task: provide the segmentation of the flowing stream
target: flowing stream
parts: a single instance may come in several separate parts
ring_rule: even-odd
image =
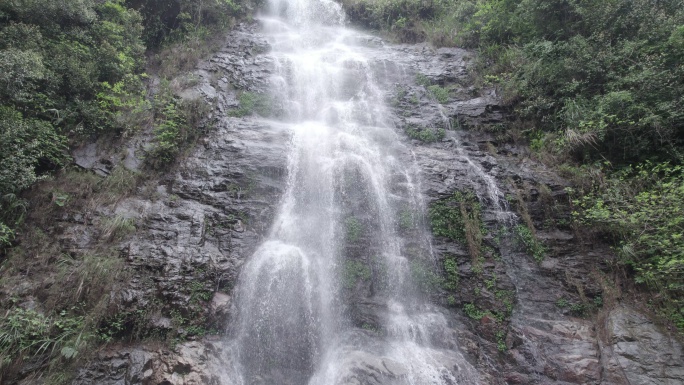
[[[372,384],[477,384],[477,372],[454,346],[440,346],[440,334],[450,332],[443,312],[429,303],[421,292],[422,281],[435,267],[424,222],[425,209],[420,192],[419,176],[409,147],[405,146],[390,120],[390,112],[385,103],[386,91],[393,77],[408,76],[399,64],[386,66],[375,58],[392,56],[379,39],[345,28],[342,7],[329,0],[271,0],[269,16],[261,19],[277,68],[272,80],[272,97],[282,103],[282,114],[271,124],[283,126],[292,133],[288,169],[288,186],[269,234],[244,267],[236,291],[237,318],[230,333],[234,362],[230,364],[223,382],[231,384],[297,385]]]

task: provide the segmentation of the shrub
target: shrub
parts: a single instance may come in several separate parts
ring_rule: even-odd
[[[126,0],[126,4],[140,12],[143,16],[144,34],[144,39],[148,47],[155,48],[182,39],[189,34],[202,27],[214,29],[225,28],[234,22],[236,18],[244,15],[245,7],[245,1],[223,0],[210,1],[176,0]]]
[[[518,239],[522,244],[525,248],[528,253],[539,263],[545,258],[546,253],[546,249],[542,242],[537,239],[537,238],[530,229],[530,228],[524,225],[518,225],[515,229],[516,234]]]
[[[455,257],[444,258],[443,264],[445,273],[445,278],[443,286],[445,289],[453,291],[457,289],[459,280],[458,267]]]
[[[684,208],[684,169],[680,166],[673,166],[667,163],[656,164],[647,162],[633,167],[628,167],[616,172],[606,180],[606,185],[579,199],[574,202],[579,209],[574,215],[580,223],[587,224],[612,236],[617,244],[616,250],[622,263],[635,273],[636,282],[644,284],[660,293],[661,300],[658,305],[679,327],[684,329],[683,317],[684,311],[684,279],[682,275],[684,268]]]
[[[463,309],[465,314],[470,318],[476,320],[480,320],[489,314],[488,313],[488,312],[480,310],[475,304],[470,303],[466,303]]]
[[[4,369],[14,360],[21,357],[30,357],[44,355],[51,357],[60,355],[67,359],[75,358],[81,348],[85,347],[90,336],[83,334],[84,318],[77,316],[70,316],[64,311],[57,316],[49,317],[32,310],[28,310],[13,306],[0,321],[0,352],[3,359],[0,363],[0,369]]]
[[[371,277],[371,271],[365,262],[361,261],[354,260],[350,260],[345,262],[344,266],[343,279],[343,284],[345,289],[352,289],[356,286],[358,282],[363,281],[368,281]]]
[[[357,218],[353,217],[349,217],[345,222],[346,226],[346,230],[345,237],[347,241],[353,243],[358,241],[362,234],[364,229],[362,224]]]
[[[411,126],[406,126],[405,131],[409,137],[409,138],[418,140],[424,143],[432,143],[440,141],[445,138],[446,132],[443,128],[437,129],[429,128],[425,127],[419,128]]]
[[[181,151],[186,148],[198,138],[210,106],[203,98],[188,100],[181,100],[172,94],[168,81],[164,81],[161,86],[162,90],[155,97],[154,104],[155,126],[153,131],[154,137],[153,146],[147,151],[146,162],[154,168],[161,168],[167,166],[176,160]]]
[[[449,93],[448,89],[445,88],[438,85],[430,85],[432,86],[428,86],[428,90],[430,93],[439,103],[444,104],[448,102],[449,98]]]
[[[482,244],[482,238],[484,230],[481,215],[481,206],[477,197],[472,192],[464,193],[456,191],[449,197],[436,202],[431,205],[428,212],[433,234],[464,243],[468,246],[470,254],[473,259],[479,258]]]
[[[66,140],[63,136],[56,133],[54,129],[49,123],[34,119],[26,119],[17,111],[8,107],[0,107],[0,163],[2,167],[0,171],[0,247],[7,245],[12,241],[14,234],[13,229],[21,219],[26,207],[25,202],[17,195],[24,190],[43,177],[44,172],[54,169],[63,165],[67,158],[65,154]]]
[[[0,146],[3,150],[0,154],[0,162],[3,166],[0,172],[0,194],[16,193],[28,187],[40,178],[40,166],[45,169],[53,169],[62,165],[66,159],[64,152],[66,148],[66,139],[55,132],[54,128],[48,123],[34,119],[26,119],[14,109],[6,107],[0,107]]]
[[[83,0],[57,3],[45,0],[0,2],[0,107],[0,161],[3,165],[0,175],[0,221],[3,230],[2,245],[12,238],[13,229],[21,219],[25,205],[19,204],[18,194],[51,171],[59,168],[66,163],[67,136],[107,132],[118,133],[128,130],[140,122],[135,118],[144,108],[144,95],[141,73],[144,61],[144,47],[140,38],[142,30],[140,14],[123,6],[120,0],[95,1]]]
[[[154,133],[154,144],[147,154],[147,159],[149,163],[158,168],[169,164],[175,160],[179,152],[184,133],[187,129],[185,119],[178,107],[176,100],[168,100],[160,109],[156,117]]]

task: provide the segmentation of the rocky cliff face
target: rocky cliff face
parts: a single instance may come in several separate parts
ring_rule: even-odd
[[[448,321],[437,344],[460,346],[468,361],[479,371],[484,384],[684,384],[684,361],[681,344],[620,297],[610,266],[614,260],[609,247],[582,235],[581,229],[572,228],[567,183],[532,159],[521,149],[479,129],[506,125],[506,116],[493,89],[475,89],[469,79],[473,54],[459,49],[434,49],[424,45],[391,47],[415,75],[394,77],[395,59],[378,57],[372,64],[393,88],[386,101],[394,107],[394,123],[410,144],[423,179],[421,185],[429,213],[421,221],[438,233],[439,227],[433,222],[441,203],[477,221],[476,240],[434,235],[432,243],[436,261],[434,272],[441,284],[431,286],[426,300],[440,306]],[[273,67],[266,41],[259,35],[257,26],[243,25],[228,35],[224,48],[194,71],[198,83],[179,92],[184,97],[203,96],[214,104],[213,129],[175,169],[119,203],[110,211],[99,211],[95,215],[128,217],[137,223],[137,231],[116,245],[132,272],[130,284],[116,292],[122,310],[145,311],[144,328],[160,335],[173,335],[179,343],[140,342],[109,346],[81,368],[73,384],[221,384],[221,371],[231,359],[223,347],[221,334],[231,326],[232,289],[241,267],[268,230],[285,187],[288,133],[254,116],[230,117],[230,111],[238,106],[238,90],[263,91]],[[95,146],[76,154],[78,164],[106,174],[115,163],[135,168],[139,163],[134,140],[125,156],[111,157]],[[356,384],[390,383],[402,370],[359,357]],[[92,234],[96,231],[86,222],[69,217],[54,219],[63,229],[55,241],[85,250],[94,236],[73,240],[76,234]],[[359,326],[372,321],[379,311],[369,295],[369,283],[360,282],[350,294]],[[220,333],[206,338],[190,329],[198,325]],[[453,197],[456,192],[476,197],[471,207]],[[448,89],[446,98],[436,95],[441,89]],[[383,44],[378,40],[369,39],[368,44]]]

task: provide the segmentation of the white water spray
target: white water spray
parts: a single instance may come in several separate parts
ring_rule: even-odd
[[[261,19],[278,69],[272,80],[272,96],[282,103],[284,113],[280,121],[293,132],[288,168],[288,186],[269,236],[244,266],[236,292],[238,314],[231,343],[236,360],[224,382],[232,384],[325,385],[361,383],[364,371],[379,384],[476,384],[477,373],[455,348],[443,349],[433,346],[440,334],[449,328],[444,314],[427,304],[411,274],[417,263],[431,263],[430,244],[423,228],[402,235],[400,216],[419,217],[424,209],[416,182],[419,178],[409,149],[402,144],[389,119],[383,88],[371,64],[375,56],[388,56],[382,44],[366,44],[374,39],[343,27],[344,15],[339,4],[325,0],[271,0],[271,17]],[[359,325],[349,316],[351,304],[343,302],[353,288],[345,287],[360,275],[373,282],[374,325]]]

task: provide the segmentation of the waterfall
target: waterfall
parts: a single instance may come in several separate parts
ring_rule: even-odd
[[[425,210],[412,154],[391,123],[391,113],[385,104],[386,92],[393,77],[405,76],[405,71],[398,66],[377,65],[376,58],[387,57],[387,48],[371,37],[344,27],[344,13],[339,5],[329,0],[271,0],[269,16],[260,18],[278,69],[271,79],[271,96],[283,107],[276,124],[286,126],[291,134],[287,187],[269,234],[244,266],[236,290],[237,315],[230,332],[230,344],[235,359],[223,381],[230,384],[317,385],[350,384],[477,384],[477,373],[454,346],[440,346],[440,333],[450,332],[444,312],[427,301],[415,272],[436,270],[423,217]]]

